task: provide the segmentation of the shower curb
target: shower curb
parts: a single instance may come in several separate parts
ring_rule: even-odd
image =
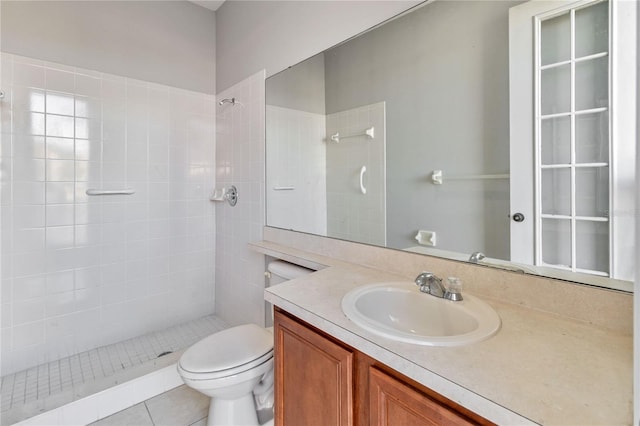
[[[174,363],[163,368],[74,401],[46,412],[16,423],[15,426],[30,426],[43,425],[52,426],[75,425],[86,425],[107,417],[132,406],[184,384],[177,372],[177,367]]]

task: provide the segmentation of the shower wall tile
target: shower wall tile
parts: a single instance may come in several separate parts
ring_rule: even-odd
[[[327,135],[362,135],[365,129],[373,127],[375,137],[371,139],[364,136],[345,138],[338,143],[326,143],[327,167],[327,235],[336,238],[376,245],[386,245],[386,189],[385,185],[386,157],[386,132],[385,115],[386,107],[384,101],[327,115]],[[361,167],[365,166],[366,171],[361,178],[366,189],[366,194],[362,194],[359,180]]]
[[[235,184],[238,190],[238,202],[234,208],[223,202],[216,203],[216,245],[215,249],[216,281],[216,315],[231,325],[246,323],[264,324],[264,257],[248,249],[247,242],[262,240],[262,225],[264,221],[264,166],[265,150],[264,145],[265,103],[265,72],[261,71],[217,95],[217,100],[236,97],[238,104],[208,105],[216,108],[216,181],[219,188]]]
[[[2,88],[7,94],[2,101],[1,192],[2,349],[2,375],[131,337],[214,312],[215,206],[207,200],[215,182],[215,96],[2,53]],[[135,188],[135,195],[95,197],[85,195],[88,188]]]
[[[267,164],[271,166],[266,171],[266,182],[268,197],[266,216],[267,223],[271,226],[287,229],[298,229],[325,236],[327,232],[326,155],[326,115],[268,105],[266,109],[267,123]],[[293,187],[293,190],[277,190],[276,187]]]

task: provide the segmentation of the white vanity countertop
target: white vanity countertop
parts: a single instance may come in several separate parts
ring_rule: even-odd
[[[395,275],[263,242],[252,244],[253,248],[263,253],[298,263],[307,261],[307,266],[329,266],[310,275],[269,288],[265,292],[266,300],[454,401],[500,425],[518,425],[535,423],[553,425],[623,425],[632,423],[633,336],[593,327],[588,324],[482,297],[500,314],[502,326],[497,335],[485,341],[462,347],[432,347],[401,343],[372,334],[352,323],[342,312],[341,299],[349,291],[357,286],[384,281],[407,281]]]

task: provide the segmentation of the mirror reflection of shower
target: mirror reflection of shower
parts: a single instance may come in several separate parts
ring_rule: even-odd
[[[237,102],[235,97],[231,98],[226,98],[219,101],[218,104],[221,106],[225,104],[225,103],[229,103],[235,106]],[[239,102],[238,103],[239,105]]]

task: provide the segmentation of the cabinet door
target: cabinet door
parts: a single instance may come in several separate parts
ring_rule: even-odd
[[[277,311],[274,320],[275,346],[275,420],[276,426],[353,425],[353,367],[354,357],[353,352],[330,340]]]
[[[451,425],[470,425],[475,424],[401,381],[371,366],[369,370],[369,396],[370,424],[375,426],[390,425],[417,426],[432,425],[436,426]]]

